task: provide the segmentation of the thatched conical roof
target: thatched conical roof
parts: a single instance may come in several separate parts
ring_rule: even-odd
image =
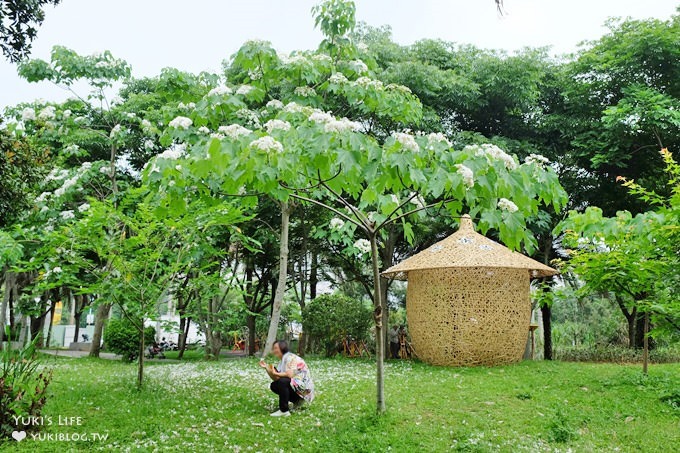
[[[381,275],[406,281],[408,272],[418,270],[444,268],[472,268],[481,267],[526,269],[533,278],[556,275],[558,272],[554,269],[514,251],[474,231],[473,222],[467,214],[461,218],[460,229],[450,236],[419,253],[384,271]]]

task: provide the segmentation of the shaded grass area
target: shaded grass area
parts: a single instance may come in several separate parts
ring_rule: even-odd
[[[54,377],[44,415],[55,421],[60,417],[80,417],[80,426],[53,425],[44,427],[43,432],[54,436],[72,433],[109,435],[106,440],[68,441],[30,439],[0,444],[2,451],[72,451],[107,449],[145,451],[424,451],[634,451],[659,452],[672,451],[672,445],[680,445],[680,364],[653,365],[645,378],[639,366],[554,362],[526,362],[511,366],[491,368],[443,368],[408,362],[389,362],[386,366],[386,396],[388,411],[383,417],[375,414],[374,364],[366,360],[336,359],[309,359],[318,389],[316,401],[309,407],[285,419],[270,418],[268,413],[275,408],[275,400],[268,390],[268,380],[253,359],[224,360],[217,362],[149,363],[145,388],[138,392],[134,387],[135,366],[109,360],[48,358],[48,365],[54,368]]]

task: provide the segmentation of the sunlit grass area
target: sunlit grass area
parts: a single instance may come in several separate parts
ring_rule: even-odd
[[[319,390],[314,404],[282,420],[268,416],[275,407],[274,395],[268,391],[268,379],[253,359],[226,359],[218,362],[154,363],[147,367],[145,388],[140,392],[134,389],[135,366],[107,360],[48,358],[49,366],[55,370],[44,415],[54,422],[41,432],[56,436],[71,433],[109,435],[106,439],[79,441],[35,440],[28,436],[24,441],[1,444],[2,450],[37,451],[98,450],[107,449],[145,451],[424,451],[626,451],[669,451],[669,446],[680,444],[680,410],[678,403],[680,384],[680,364],[653,365],[648,377],[643,376],[639,366],[550,362],[525,362],[517,365],[493,368],[443,368],[408,362],[389,362],[386,366],[387,414],[375,416],[374,365],[368,360],[308,359]],[[58,425],[68,417],[80,417],[79,425]]]

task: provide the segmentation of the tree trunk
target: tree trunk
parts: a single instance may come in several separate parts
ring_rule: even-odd
[[[247,352],[249,356],[255,355],[256,330],[255,332],[256,324],[256,320],[255,315],[248,313],[247,315],[246,322],[248,330],[248,350]]]
[[[8,310],[13,288],[15,279],[15,274],[10,272],[5,269],[4,274],[5,285],[3,297],[2,304],[0,308],[0,348],[2,347],[2,343],[5,339],[5,328],[7,320],[6,315]]]
[[[47,307],[49,299],[49,291],[43,293],[41,296],[41,301],[39,309],[39,314],[36,316],[32,316],[30,323],[31,340],[37,339],[35,344],[37,348],[43,347],[44,343],[44,328],[45,319],[49,311]]]
[[[382,414],[385,410],[384,391],[384,372],[383,374],[384,363],[385,345],[383,331],[383,307],[382,294],[380,282],[380,273],[378,257],[377,237],[374,231],[370,236],[374,290],[373,288],[374,308],[375,336],[376,344],[376,354],[377,406],[377,412]]]
[[[645,311],[644,316],[644,322],[643,326],[644,332],[643,331],[644,337],[643,344],[644,342],[643,351],[643,372],[645,375],[648,373],[649,351],[649,340],[648,336],[649,330],[649,313]]]
[[[91,346],[89,354],[90,357],[99,357],[100,353],[102,336],[105,322],[108,318],[111,307],[111,303],[101,303],[97,308],[95,316],[95,323]]]
[[[309,283],[309,294],[310,300],[314,300],[317,296],[318,274],[318,256],[316,251],[312,251],[311,256],[310,274]]]
[[[631,313],[626,317],[628,326],[628,332],[629,348],[633,349],[635,347],[636,329],[637,307],[634,307]]]
[[[638,312],[635,319],[635,325],[636,323],[635,332],[635,348],[639,350],[644,348],[645,338],[645,323],[646,313]]]
[[[541,308],[542,319],[544,339],[544,360],[552,360],[553,358],[552,338],[551,325],[551,307],[548,305],[542,305]]]
[[[179,332],[178,339],[178,359],[182,359],[184,351],[185,341],[185,330],[186,318],[183,317],[181,313],[180,314]]]
[[[220,352],[223,344],[221,334],[218,332],[213,332],[210,336],[210,343],[209,348],[210,346],[211,359],[215,360],[219,359]]]
[[[387,327],[383,329],[383,344],[388,345],[389,343],[388,336],[389,316],[388,299],[389,279],[380,276],[380,280],[382,309],[383,318],[382,321],[382,325]],[[395,246],[398,236],[394,227],[390,227],[382,250],[382,264],[384,268],[390,268],[393,264]],[[385,359],[389,358],[389,349],[385,347]]]
[[[629,312],[629,311],[625,304],[623,297],[618,294],[613,295],[621,311],[626,319],[628,327],[628,334],[629,348],[635,348],[636,328],[637,306],[633,306],[633,310]]]
[[[14,276],[13,285],[9,302],[9,310],[10,334],[14,333],[18,329],[16,328],[15,309],[15,304],[17,303],[19,295],[18,294],[18,287],[17,282],[18,276],[16,273]],[[21,333],[18,335],[21,336]]]
[[[268,352],[276,341],[281,313],[282,306],[286,288],[287,280],[289,245],[289,226],[290,212],[291,208],[288,202],[281,202],[281,227],[280,242],[279,265],[279,273],[272,310],[269,329],[266,341],[262,349],[262,357],[265,357]]]
[[[49,312],[49,318],[48,331],[44,347],[49,348],[50,344],[52,332],[52,327],[54,319],[55,303],[56,302],[52,302],[51,305]]]
[[[73,342],[79,342],[80,324],[83,310],[85,305],[84,303],[85,295],[79,295],[77,294],[73,296],[74,304],[74,314],[73,314],[75,326],[74,333]]]
[[[30,320],[28,316],[21,315],[19,336],[19,340],[18,340],[21,346],[24,346],[26,341],[26,334],[28,326],[27,326]]]
[[[141,390],[143,382],[144,358],[145,340],[144,318],[141,321],[141,327],[139,347],[138,354],[138,363],[137,384],[137,388]]]

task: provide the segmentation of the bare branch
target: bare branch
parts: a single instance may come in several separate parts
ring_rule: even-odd
[[[291,197],[295,198],[299,200],[309,202],[317,205],[329,210],[333,212],[342,218],[357,226],[367,233],[369,232],[366,226],[358,221],[350,217],[338,210],[322,202],[296,194],[291,194]]]

